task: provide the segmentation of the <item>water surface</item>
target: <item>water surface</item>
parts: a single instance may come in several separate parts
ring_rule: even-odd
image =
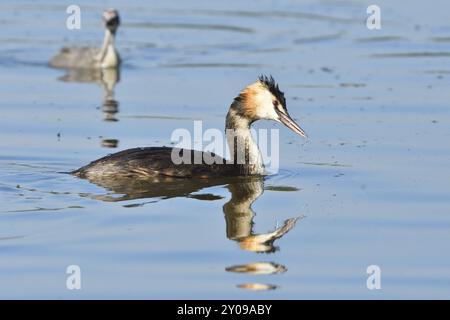
[[[0,5],[0,241],[0,298],[233,298],[258,299],[339,298],[450,298],[450,168],[450,117],[448,81],[450,69],[450,31],[447,1],[376,2],[382,7],[382,30],[370,31],[365,26],[367,1],[251,1],[176,1],[166,2],[110,1],[93,5],[87,1],[77,1],[82,9],[82,30],[72,31],[65,29],[65,6],[58,1],[3,1]],[[64,173],[109,153],[137,146],[169,145],[171,132],[179,127],[193,130],[193,120],[202,120],[205,128],[223,128],[225,113],[236,93],[260,74],[273,74],[285,92],[290,114],[301,123],[311,138],[306,142],[279,124],[260,122],[256,128],[280,128],[280,172],[264,179],[229,180],[141,185],[128,184],[104,188]],[[107,7],[119,8],[123,23],[116,38],[124,63],[119,74],[76,74],[49,68],[46,62],[64,45],[75,43],[97,45],[101,40],[100,12]],[[66,267],[75,264],[82,269],[82,290],[66,290]],[[368,290],[366,268],[374,263],[382,269],[382,290]]]

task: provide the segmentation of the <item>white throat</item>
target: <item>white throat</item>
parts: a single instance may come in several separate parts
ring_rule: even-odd
[[[115,36],[110,30],[106,29],[104,38],[103,43],[97,58],[99,60],[101,68],[112,68],[117,67],[120,63],[120,58],[115,48]]]
[[[265,171],[262,157],[258,146],[255,142],[251,133],[249,120],[239,115],[233,107],[233,104],[227,115],[225,128],[226,130],[227,141],[230,154],[229,162],[240,167],[248,174],[255,175],[263,175]]]

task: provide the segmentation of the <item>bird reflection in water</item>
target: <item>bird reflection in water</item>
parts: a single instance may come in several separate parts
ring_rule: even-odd
[[[166,199],[178,197],[184,197],[202,200],[218,200],[224,197],[208,193],[202,193],[201,190],[206,188],[224,185],[230,191],[231,197],[229,201],[224,204],[223,208],[226,224],[226,235],[228,239],[236,242],[242,250],[258,253],[265,253],[270,254],[276,252],[279,248],[274,245],[275,241],[285,235],[293,229],[299,217],[287,219],[282,226],[266,233],[257,234],[253,230],[255,213],[251,206],[264,193],[264,177],[259,176],[209,179],[185,179],[159,176],[144,180],[118,178],[96,176],[87,180],[110,191],[104,195],[89,195],[89,197],[99,200],[111,202],[141,199],[148,199],[144,202],[123,205],[126,207],[133,207],[140,206],[157,201],[156,199]],[[287,272],[287,267],[274,262],[253,262],[247,264],[230,266],[224,269],[228,272],[255,275],[272,275]],[[272,284],[252,283],[237,284],[238,288],[249,290],[272,290],[278,287]],[[295,191],[299,189],[283,187],[277,189]],[[277,190],[273,185],[269,190]]]
[[[274,245],[274,241],[282,237],[290,231],[295,225],[299,217],[287,219],[282,226],[270,232],[257,234],[253,232],[253,221],[255,214],[251,206],[264,191],[264,180],[261,178],[254,181],[248,181],[243,183],[227,184],[231,194],[231,199],[224,205],[223,210],[225,215],[227,230],[227,237],[232,240],[236,241],[241,249],[259,253],[273,253],[279,249]],[[287,268],[283,265],[272,262],[258,262],[241,265],[236,265],[225,268],[227,272],[242,273],[253,275],[267,275],[278,274],[286,272]],[[255,291],[270,290],[274,290],[278,286],[271,284],[253,283],[237,284],[238,288]]]
[[[118,120],[116,116],[119,111],[119,102],[115,98],[115,86],[120,80],[120,68],[111,68],[109,69],[67,69],[67,73],[58,79],[65,82],[90,83],[95,83],[101,86],[103,90],[103,95],[101,109],[104,115],[103,120],[109,122],[117,122]],[[107,148],[118,148],[118,139],[102,139],[101,146]]]
[[[277,288],[277,287],[278,286],[269,284],[253,283],[243,283],[245,284],[241,284],[237,285],[238,288],[255,291],[262,291],[273,290]]]
[[[116,139],[102,139],[101,146],[107,148],[117,148],[118,146],[118,142],[120,142]]]
[[[271,232],[259,234],[255,234],[252,229],[253,225],[253,220],[255,213],[251,207],[253,203],[264,192],[264,185],[263,178],[258,178],[253,181],[246,181],[242,183],[228,184],[228,188],[231,194],[231,199],[224,205],[223,210],[225,214],[227,229],[227,237],[232,240],[237,241],[241,249],[248,251],[269,253],[274,252],[279,249],[273,245],[274,241],[281,237],[293,228],[298,218],[293,218],[286,220],[282,226]]]

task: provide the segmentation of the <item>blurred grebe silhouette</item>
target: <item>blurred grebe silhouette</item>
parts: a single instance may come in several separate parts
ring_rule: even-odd
[[[108,9],[103,12],[102,17],[105,33],[102,45],[100,48],[94,47],[78,46],[64,47],[50,60],[49,65],[55,68],[100,69],[117,68],[120,64],[121,60],[119,55],[115,46],[115,38],[117,30],[120,24],[120,19],[118,11],[114,9]]]

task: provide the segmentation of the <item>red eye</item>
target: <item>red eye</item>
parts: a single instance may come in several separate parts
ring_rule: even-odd
[[[278,107],[279,103],[277,100],[274,100],[273,103],[274,107]]]

